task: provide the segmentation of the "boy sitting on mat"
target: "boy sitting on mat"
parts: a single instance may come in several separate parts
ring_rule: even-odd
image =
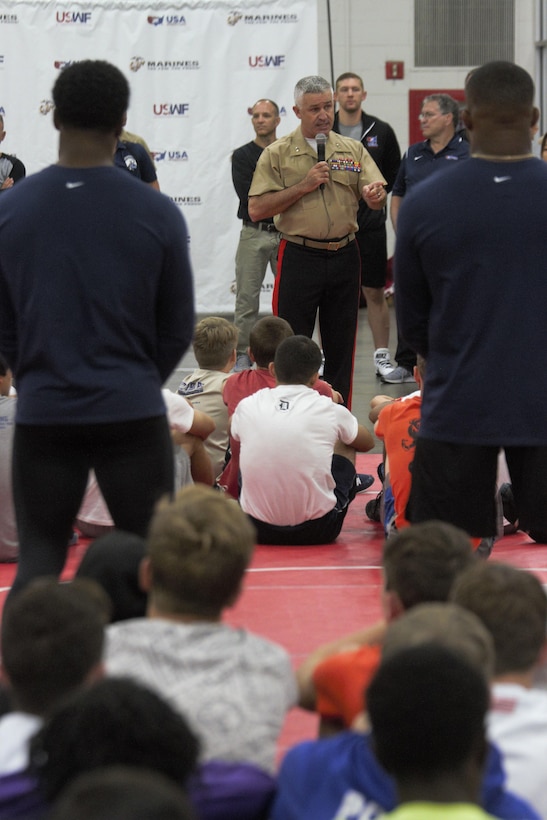
[[[236,361],[238,332],[235,326],[222,317],[211,316],[201,319],[195,326],[193,341],[193,350],[198,366],[193,372],[184,378],[178,389],[178,394],[185,397],[195,409],[201,411],[211,417],[215,424],[215,429],[205,443],[205,448],[211,459],[213,470],[213,481],[223,470],[229,441],[228,436],[228,414],[222,395],[225,384]]]
[[[357,494],[372,484],[372,476],[359,476],[355,470],[355,452],[368,452],[375,445],[371,433],[357,421],[348,409],[313,390],[321,363],[321,352],[316,343],[307,337],[298,335],[285,339],[278,347],[270,368],[276,379],[276,387],[261,390],[239,402],[231,421],[231,435],[241,444],[240,465],[242,484],[240,503],[256,527],[258,543],[287,545],[323,544],[333,542],[339,535],[349,504]]]
[[[297,696],[296,682],[288,653],[280,646],[246,630],[233,628],[222,621],[223,611],[234,605],[240,593],[255,544],[254,530],[236,501],[202,484],[181,489],[172,502],[164,501],[157,508],[149,529],[146,556],[140,567],[141,588],[148,593],[147,616],[112,624],[107,628],[106,667],[109,675],[127,675],[160,693],[186,718],[202,744],[202,759],[252,763],[271,773],[275,770],[276,745],[287,711],[295,705]]]
[[[420,389],[407,395],[396,399],[383,395],[375,396],[371,401],[370,421],[374,424],[375,435],[384,442],[383,473],[383,488],[378,497],[366,505],[366,514],[371,520],[382,521],[386,537],[409,525],[405,515],[411,486],[412,466],[417,436],[419,432],[421,411],[421,392],[425,375],[425,359],[419,355],[417,363],[412,374]]]
[[[233,373],[224,384],[223,397],[230,419],[241,400],[263,388],[274,388],[276,381],[269,368],[274,359],[277,348],[284,339],[294,335],[289,323],[280,317],[271,315],[261,318],[253,326],[250,333],[248,355],[256,367]],[[235,498],[239,499],[239,444],[230,434],[230,458],[216,483],[226,492]],[[321,378],[314,383],[314,389],[338,403],[343,403],[343,397]]]

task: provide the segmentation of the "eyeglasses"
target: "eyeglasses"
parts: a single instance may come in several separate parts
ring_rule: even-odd
[[[423,119],[428,120],[440,115],[442,115],[442,112],[423,112],[418,115],[419,120]]]

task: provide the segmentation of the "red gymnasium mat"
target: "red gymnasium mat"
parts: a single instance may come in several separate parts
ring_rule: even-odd
[[[228,612],[225,619],[230,624],[251,630],[286,646],[296,667],[314,648],[343,634],[371,624],[381,615],[381,554],[383,538],[381,525],[371,522],[365,515],[365,505],[381,489],[376,471],[380,455],[359,455],[357,461],[357,471],[375,475],[375,482],[369,490],[358,495],[350,507],[340,537],[333,545],[300,547],[258,546],[246,578],[242,594],[235,607]],[[536,546],[523,532],[504,538],[495,545],[492,557],[535,572],[543,582],[547,583],[547,546]],[[280,754],[289,746],[302,739],[315,736],[316,720],[314,716],[295,708],[289,715],[280,742]],[[71,548],[63,576],[65,580],[71,579],[90,541],[84,539]],[[0,606],[4,600],[16,571],[16,564],[0,564]]]

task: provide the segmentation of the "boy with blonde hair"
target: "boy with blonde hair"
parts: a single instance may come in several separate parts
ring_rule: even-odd
[[[203,760],[215,759],[236,762],[250,762],[270,772],[274,770],[277,740],[287,711],[296,703],[296,684],[289,656],[282,647],[242,629],[235,629],[222,622],[223,610],[234,605],[240,593],[246,571],[254,550],[255,532],[247,517],[236,502],[211,488],[195,484],[180,490],[174,501],[163,503],[157,510],[150,527],[147,556],[141,566],[141,586],[149,594],[147,616],[111,625],[107,630],[106,666],[109,674],[130,676],[160,693],[185,717],[202,742]]]
[[[222,317],[211,316],[201,319],[195,326],[193,341],[193,351],[198,364],[197,368],[181,382],[177,392],[188,400],[193,407],[209,415],[215,423],[215,431],[210,435],[205,443],[205,447],[212,461],[214,479],[223,471],[229,441],[228,430],[228,411],[223,399],[223,389],[236,360],[236,351],[238,331],[234,325]]]

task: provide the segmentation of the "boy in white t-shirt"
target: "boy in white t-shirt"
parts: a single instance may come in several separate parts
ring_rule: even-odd
[[[547,608],[547,596],[539,579],[531,572],[521,570],[506,564],[491,562],[479,562],[456,579],[451,596],[452,600],[477,615],[492,635],[496,657],[491,703],[488,719],[488,736],[502,752],[509,788],[530,802],[543,818],[547,817],[547,779],[545,775],[545,761],[547,757],[547,691],[535,686],[535,678],[545,660]]]
[[[257,528],[258,544],[319,544],[333,542],[340,532],[349,504],[357,493],[370,486],[371,476],[363,480],[355,472],[355,452],[367,452],[375,445],[372,435],[347,409],[312,389],[321,365],[321,352],[317,344],[307,337],[299,335],[286,338],[278,347],[270,367],[276,379],[276,387],[261,390],[239,402],[231,421],[231,434],[241,444],[240,467],[242,482],[240,504]]]

